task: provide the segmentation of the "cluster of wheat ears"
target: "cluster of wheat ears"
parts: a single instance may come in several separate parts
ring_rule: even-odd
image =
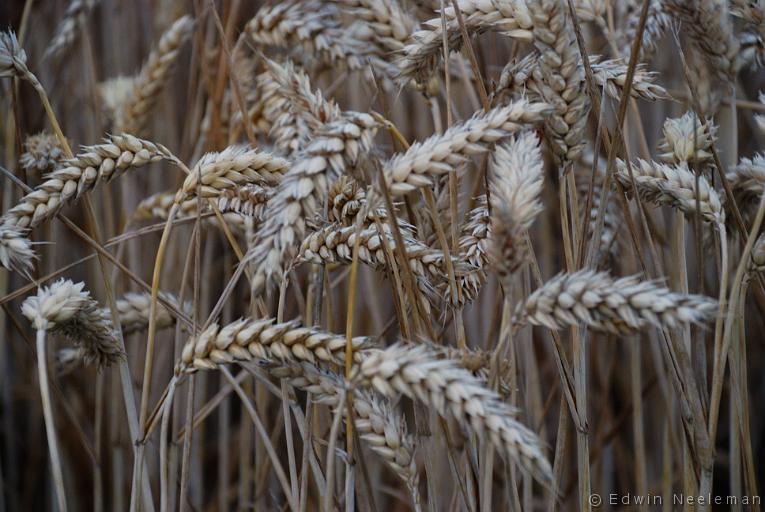
[[[466,510],[593,510],[594,495],[659,497],[668,511],[679,496],[701,511],[718,505],[759,511],[765,419],[749,411],[764,404],[762,334],[765,309],[765,210],[764,99],[755,99],[765,80],[765,0],[289,0],[277,3],[217,0],[18,2],[0,7],[10,28],[0,33],[0,110],[3,144],[0,231],[0,510]]]

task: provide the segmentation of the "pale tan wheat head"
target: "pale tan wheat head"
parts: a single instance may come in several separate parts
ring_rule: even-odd
[[[394,155],[383,166],[384,177],[391,194],[402,195],[423,187],[432,187],[436,177],[456,170],[457,166],[465,162],[468,157],[489,151],[490,145],[528,126],[541,122],[551,111],[545,103],[531,103],[522,99],[503,106],[497,107],[487,112],[477,112],[469,119],[461,123],[453,125],[442,134],[434,135],[423,141],[414,143],[406,152]]]
[[[38,288],[37,294],[27,298],[22,305],[22,312],[32,323],[35,329],[59,333],[71,340],[82,352],[82,356],[86,363],[96,363],[99,367],[109,365],[124,358],[124,353],[121,349],[115,335],[109,316],[90,295],[84,288],[84,284],[62,279],[47,287]]]
[[[377,126],[376,121],[367,113],[345,112],[341,119],[319,128],[306,148],[297,155],[295,161],[279,185],[275,196],[269,201],[264,222],[256,234],[256,243],[248,252],[248,260],[252,261],[256,269],[252,284],[253,293],[259,294],[270,284],[278,284],[291,258],[295,256],[298,247],[306,232],[306,222],[312,220],[324,203],[330,182],[355,167],[360,157],[370,149]]]
[[[704,296],[676,293],[658,285],[655,281],[641,281],[635,276],[613,279],[608,273],[583,270],[574,273],[558,275],[533,292],[523,304],[519,304],[516,313],[516,322],[526,322],[556,330],[569,326],[585,325],[595,330],[610,332],[615,334],[637,332],[651,326],[659,328],[673,328],[687,323],[701,324],[712,320],[717,310],[717,301]]]
[[[298,321],[278,323],[272,318],[264,319],[244,318],[221,327],[217,324],[213,324],[196,337],[190,339],[183,348],[181,357],[176,366],[176,373],[190,373],[199,370],[217,369],[218,365],[239,362],[246,362],[256,359],[267,361],[288,360],[331,363],[339,363],[343,361],[347,344],[345,335],[338,335],[307,327],[301,327]],[[367,337],[354,337],[351,342],[355,352],[371,343]]]
[[[492,155],[490,187],[491,219],[490,250],[495,268],[502,279],[506,281],[523,263],[525,256],[525,246],[524,235],[543,208],[540,198],[543,185],[544,165],[538,139],[532,131],[526,131],[498,146]]]
[[[589,99],[585,89],[584,72],[580,54],[568,14],[568,9],[562,0],[535,0],[528,4],[532,15],[534,44],[540,55],[539,62],[533,73],[541,98],[554,107],[554,114],[546,120],[545,131],[552,150],[560,163],[575,160],[584,148],[585,143],[583,138],[590,106]]]
[[[356,374],[356,378],[365,382],[384,396],[393,397],[402,394],[422,402],[443,417],[452,417],[466,429],[482,437],[499,451],[542,482],[547,483],[553,478],[551,468],[542,450],[538,436],[515,419],[517,411],[502,400],[497,393],[489,389],[469,372],[451,360],[443,359],[425,347],[398,344],[383,350],[368,350]]]
[[[716,225],[722,225],[725,221],[725,215],[719,195],[704,176],[696,176],[684,163],[672,166],[656,162],[639,159],[631,166],[638,194],[642,200],[658,205],[668,205],[678,209],[690,215],[697,211],[697,194],[698,196],[698,211],[703,219]],[[630,195],[633,191],[632,181],[626,163],[619,160],[614,176]]]

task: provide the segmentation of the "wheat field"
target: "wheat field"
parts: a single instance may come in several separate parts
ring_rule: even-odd
[[[0,469],[0,511],[466,511],[759,510],[765,458],[765,349],[765,111],[765,0],[67,0],[7,0],[0,5]]]

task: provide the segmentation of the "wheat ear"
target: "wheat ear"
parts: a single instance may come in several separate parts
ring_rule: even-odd
[[[757,154],[750,158],[742,158],[737,166],[725,175],[732,189],[734,199],[743,214],[752,215],[756,209],[759,199],[765,189],[765,155],[761,154]]]
[[[469,34],[476,35],[490,31],[499,32],[505,35],[530,42],[532,21],[524,0],[511,0],[499,2],[488,0],[458,0],[457,4],[462,14],[464,26]],[[441,15],[423,23],[421,28],[412,33],[410,40],[403,49],[403,56],[397,63],[400,75],[405,78],[414,80],[418,85],[424,85],[436,71],[443,57],[443,27]],[[446,19],[446,37],[450,51],[459,51],[463,43],[459,21],[453,6],[447,4],[443,14]]]
[[[435,177],[453,171],[470,156],[489,151],[491,144],[505,138],[529,125],[541,122],[551,111],[545,103],[531,103],[522,98],[505,106],[497,107],[487,112],[478,112],[466,121],[452,126],[442,134],[435,135],[421,142],[416,142],[405,152],[394,155],[384,164],[383,171],[389,190],[395,195],[402,195],[422,187],[432,187]]]
[[[176,373],[190,373],[200,370],[216,369],[218,365],[239,362],[246,362],[255,358],[268,361],[279,360],[292,360],[314,362],[343,362],[346,345],[345,335],[336,335],[308,327],[301,327],[298,321],[278,323],[273,319],[255,319],[245,318],[223,326],[213,324],[196,337],[190,339],[184,346],[180,360],[176,366]],[[356,337],[352,339],[355,352],[369,344],[369,339],[365,337]]]
[[[717,309],[717,301],[704,296],[675,293],[658,285],[656,281],[641,281],[635,276],[613,279],[608,273],[585,270],[569,274],[559,274],[532,293],[526,301],[517,307],[515,323],[527,322],[556,330],[569,326],[586,325],[592,329],[614,333],[627,333],[639,331],[651,325],[660,328],[673,328],[685,323],[699,324],[712,320]]]
[[[28,175],[34,175],[34,179],[39,179],[40,175],[49,173],[61,164],[66,157],[64,149],[55,134],[44,132],[37,133],[39,134],[28,136],[24,142],[24,147],[25,151],[20,158],[19,162]]]
[[[658,43],[670,27],[671,23],[671,19],[664,9],[663,0],[650,0],[650,2],[641,41],[640,57],[641,61],[646,59],[655,53]],[[627,14],[626,21],[621,40],[621,55],[625,58],[629,57],[631,50],[632,44],[636,36],[641,13],[640,4],[635,2],[629,2],[629,6],[630,10]]]
[[[184,16],[176,20],[173,24],[161,37],[157,46],[151,53],[133,82],[132,92],[126,100],[117,124],[118,130],[134,133],[141,133],[148,120],[151,111],[162,89],[169,79],[172,70],[178,58],[182,45],[191,37],[195,23],[191,16]]]
[[[668,118],[663,125],[663,137],[659,144],[660,158],[665,162],[679,164],[684,162],[688,164],[706,165],[711,163],[713,159],[711,149],[716,139],[717,126],[710,120],[700,121],[693,111],[689,111],[679,118]]]
[[[384,396],[391,397],[401,394],[420,401],[436,410],[443,417],[453,417],[466,429],[476,433],[543,483],[551,483],[552,475],[550,466],[542,451],[540,439],[514,418],[518,412],[503,401],[496,392],[489,389],[468,371],[458,366],[455,361],[443,359],[423,346],[410,346],[398,344],[383,350],[369,350],[355,374],[355,378],[367,383]]]
[[[176,196],[176,202],[181,202],[195,196],[198,188],[203,198],[218,197],[223,190],[234,190],[243,185],[254,184],[272,187],[280,184],[289,167],[289,162],[283,158],[240,145],[233,145],[220,152],[205,154],[190,171]]]
[[[279,283],[288,263],[294,255],[306,232],[306,222],[314,217],[325,200],[330,182],[342,174],[355,167],[359,159],[371,146],[377,124],[371,116],[361,113],[345,112],[340,120],[328,124],[317,129],[314,137],[307,147],[296,156],[295,162],[284,176],[266,210],[264,222],[256,234],[256,243],[248,252],[248,259],[254,263],[256,269],[252,284],[253,292],[258,294],[264,290],[268,283]]]
[[[696,175],[690,171],[685,163],[672,166],[656,162],[639,159],[631,165],[637,191],[642,200],[658,205],[668,205],[679,209],[689,215],[697,212],[697,181],[698,183],[698,207],[701,218],[718,226],[725,224],[725,214],[718,194],[705,177]],[[619,160],[614,175],[617,180],[629,194],[633,192],[632,180],[629,171],[625,162]]]
[[[544,166],[537,136],[532,132],[525,132],[497,147],[491,159],[491,200],[491,251],[494,267],[508,286],[507,279],[520,267],[525,258],[524,235],[543,208],[540,199],[543,183]]]
[[[79,26],[83,23],[85,17],[100,0],[72,0],[67,7],[64,16],[58,24],[55,34],[44,54],[44,58],[50,58],[60,55],[68,49],[74,42],[77,39]]]
[[[263,47],[275,46],[287,49],[302,48],[306,54],[325,64],[346,66],[350,69],[359,69],[364,66],[364,56],[369,55],[369,48],[350,31],[341,27],[338,21],[338,11],[332,5],[316,0],[297,1],[292,0],[269,6],[262,6],[244,29],[256,45]]]
[[[25,239],[25,230],[36,226],[54,217],[60,209],[76,200],[83,194],[93,189],[101,182],[107,182],[129,169],[164,159],[179,164],[178,160],[164,146],[124,134],[107,138],[104,144],[86,147],[75,158],[65,161],[62,167],[47,175],[45,181],[21,199],[19,203],[4,214],[0,220],[0,261],[6,268],[24,271],[31,268],[34,254],[29,241]]]
[[[682,22],[688,34],[720,79],[730,81],[735,77],[741,64],[740,46],[734,34],[727,2],[720,0],[665,0],[664,4],[666,11]]]
[[[373,42],[380,47],[383,55],[390,55],[402,51],[413,28],[413,17],[403,9],[398,0],[330,0],[341,6],[352,15],[364,21],[373,33]]]
[[[584,148],[583,138],[590,106],[588,95],[585,90],[584,73],[579,50],[568,16],[568,10],[561,0],[536,0],[529,3],[533,21],[534,44],[540,55],[538,66],[532,72],[539,89],[539,93],[542,99],[554,106],[554,114],[546,120],[545,131],[552,150],[560,163],[575,160]]]
[[[108,313],[99,307],[98,303],[90,297],[90,293],[84,290],[84,283],[74,283],[69,280],[60,279],[48,287],[40,287],[36,295],[28,297],[22,305],[22,313],[31,321],[36,330],[43,330],[62,334],[84,350],[84,357],[87,363],[96,363],[100,366],[108,365],[125,357],[115,337]]]

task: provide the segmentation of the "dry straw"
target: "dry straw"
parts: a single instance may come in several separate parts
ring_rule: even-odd
[[[419,480],[415,458],[416,443],[414,437],[407,433],[405,418],[387,401],[382,400],[366,390],[355,390],[353,396],[353,426],[358,432],[360,438],[375,453],[380,456],[391,469],[406,485],[417,511],[420,507]],[[308,363],[267,366],[269,373],[278,379],[284,379],[296,388],[309,392],[314,400],[333,409],[344,408],[346,404],[341,401],[342,397],[343,380],[335,374],[321,370]]]

